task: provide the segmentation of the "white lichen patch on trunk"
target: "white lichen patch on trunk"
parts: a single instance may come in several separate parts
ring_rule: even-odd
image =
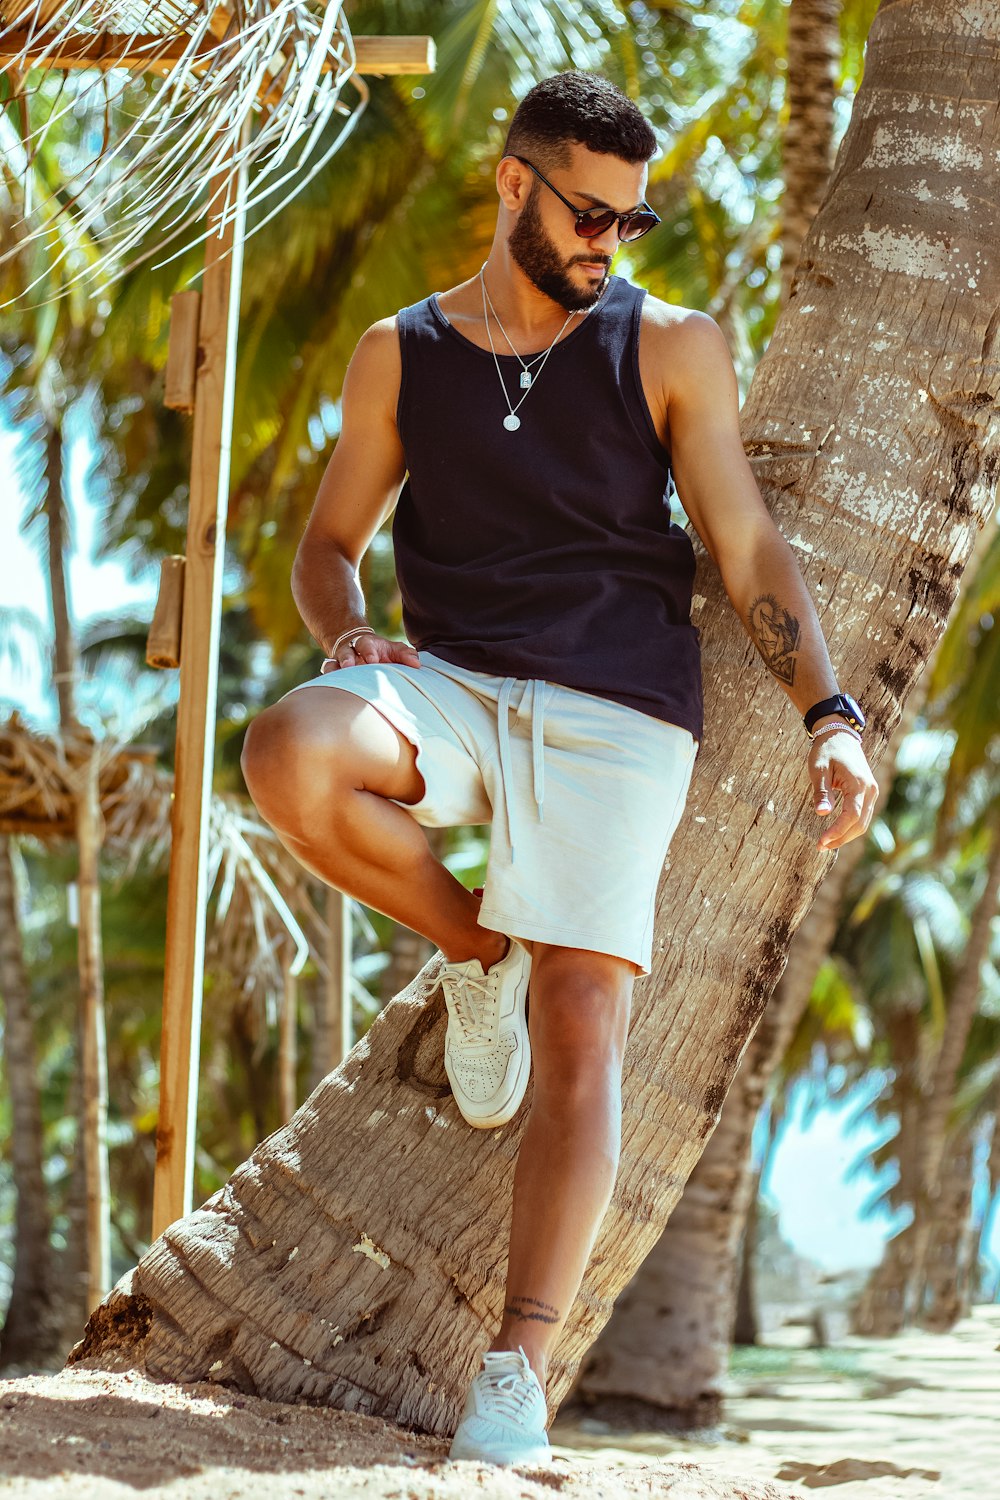
[[[953,250],[941,244],[937,244],[922,235],[884,227],[876,231],[865,227],[857,236],[838,236],[829,243],[833,251],[861,253],[870,264],[880,270],[935,280],[948,280],[952,270]]]
[[[388,1270],[391,1264],[390,1256],[378,1247],[366,1233],[362,1233],[360,1242],[352,1246],[352,1251],[363,1254],[384,1270]]]
[[[944,192],[940,188],[932,190],[925,179],[921,179],[915,186],[914,195],[920,202],[945,202],[958,209],[968,209],[969,201],[960,187],[956,186]]]
[[[979,148],[956,134],[947,135],[943,133],[931,135],[894,123],[876,127],[866,165],[883,168],[901,165],[908,167],[926,163],[947,171],[980,171],[983,167],[983,154]]]

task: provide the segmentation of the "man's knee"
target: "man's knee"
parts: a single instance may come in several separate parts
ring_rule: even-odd
[[[335,716],[325,726],[319,723],[315,714],[306,713],[291,699],[284,699],[265,709],[252,721],[246,732],[240,760],[241,769],[250,795],[265,821],[294,833],[293,824],[307,827],[316,801],[328,802],[336,782],[338,762]]]
[[[530,1030],[536,1078],[547,1075],[569,1087],[576,1084],[586,1089],[603,1078],[619,1079],[626,1044],[635,970],[627,961],[590,951],[536,943],[530,978]]]

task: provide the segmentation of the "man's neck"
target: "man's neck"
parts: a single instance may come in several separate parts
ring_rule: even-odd
[[[514,342],[533,347],[541,347],[566,320],[569,310],[537,288],[514,261],[506,247],[495,243],[482,272],[489,298],[498,317]],[[478,276],[473,282],[473,289],[480,297],[480,317],[481,313],[481,295]],[[584,316],[589,309],[582,308],[577,311],[578,318]]]

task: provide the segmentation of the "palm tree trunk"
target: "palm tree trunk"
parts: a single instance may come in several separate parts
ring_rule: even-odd
[[[935,1225],[946,1210],[941,1200],[948,1187],[942,1173],[949,1121],[962,1059],[982,991],[982,967],[989,954],[993,924],[1000,896],[1000,818],[996,819],[992,831],[992,847],[983,890],[975,909],[963,962],[949,999],[944,1031],[929,1090],[922,1102],[919,1142],[919,1186],[914,1220],[907,1234],[913,1240],[912,1265],[906,1308],[908,1320],[919,1312],[926,1257]]]
[[[885,1338],[897,1333],[918,1315],[922,1292],[924,1267],[942,1190],[941,1165],[946,1144],[949,1112],[953,1101],[960,1063],[978,1004],[981,987],[981,969],[989,949],[992,924],[1000,891],[1000,827],[993,833],[993,845],[983,891],[976,907],[963,962],[949,999],[944,1033],[930,1084],[922,1093],[915,1083],[906,1091],[906,1108],[900,1112],[900,1181],[897,1199],[914,1204],[914,1220],[888,1243],[882,1261],[869,1278],[853,1320],[854,1332]],[[919,1030],[918,1017],[899,1018],[913,1031]],[[916,1039],[910,1044],[916,1068]]]
[[[761,1325],[756,1279],[756,1256],[759,1221],[759,1201],[761,1174],[759,1170],[754,1173],[740,1249],[735,1309],[732,1332],[732,1343],[743,1348],[759,1345]]]
[[[48,576],[54,631],[54,674],[62,736],[81,737],[91,742],[92,752],[82,773],[75,801],[79,900],[78,961],[80,988],[79,1035],[81,1089],[74,1171],[82,1165],[86,1199],[87,1308],[92,1310],[106,1294],[110,1284],[110,1213],[107,1144],[107,1104],[108,1100],[99,863],[103,832],[99,785],[100,749],[76,719],[75,690],[78,669],[64,560],[68,547],[63,489],[63,435],[61,422],[51,415],[46,418],[46,474],[45,507],[47,519]],[[70,1245],[68,1249],[71,1272],[78,1248]]]
[[[77,724],[75,697],[78,663],[68,595],[68,586],[65,569],[65,555],[71,543],[66,533],[66,515],[63,496],[63,433],[60,421],[50,417],[46,421],[45,444],[45,504],[47,519],[48,584],[53,620],[53,681],[56,688],[60,725],[64,732]]]
[[[76,829],[79,864],[78,882],[79,898],[78,961],[80,992],[81,1070],[83,1107],[82,1122],[87,1190],[88,1306],[97,1306],[110,1287],[110,1192],[107,1135],[108,1093],[99,860],[104,831],[99,788],[100,746],[94,742],[76,806]]]
[[[0,835],[0,996],[4,1001],[3,1056],[11,1110],[10,1158],[15,1191],[14,1260],[11,1295],[0,1338],[0,1369],[23,1363],[42,1366],[54,1357],[60,1345],[54,1312],[54,1278],[50,1238],[50,1214],[44,1172],[43,1129],[36,1045],[30,1003],[30,990],[24,960],[10,837]]]
[[[936,1200],[936,1216],[930,1230],[919,1305],[921,1326],[932,1332],[948,1332],[963,1314],[967,1287],[975,1251],[970,1223],[972,1203],[974,1164],[974,1140],[971,1125],[965,1124],[952,1133],[943,1159],[940,1191]]]
[[[787,58],[788,119],[783,138],[782,253],[782,303],[787,302],[800,249],[825,192],[832,167],[835,126],[834,104],[840,47],[839,21],[842,0],[792,0],[788,13]]]
[[[1000,438],[992,418],[997,386],[991,311],[1000,304],[1000,261],[991,206],[1000,190],[1000,17],[987,7],[958,11],[949,0],[882,6],[872,28],[865,76],[831,189],[804,246],[790,300],[755,375],[743,412],[743,439],[765,499],[801,557],[839,668],[869,709],[869,745],[877,762],[915,677],[941,633],[1000,468]],[[167,1229],[92,1318],[73,1360],[123,1347],[159,1379],[215,1378],[281,1400],[304,1397],[443,1433],[452,1431],[470,1377],[502,1311],[511,1182],[522,1125],[485,1133],[466,1128],[449,1098],[442,1057],[445,1020],[436,956],[409,990],[385,1009],[341,1066],[202,1208]],[[618,1180],[579,1294],[550,1363],[549,1401],[557,1406],[622,1289],[656,1241],[715,1125],[743,1052],[785,962],[788,944],[830,862],[817,848],[800,726],[757,660],[712,568],[701,562],[694,621],[702,626],[709,723],[690,800],[658,893],[654,973],[636,987],[623,1090],[622,1152]],[[972,151],[983,160],[977,190],[960,216],[950,206]],[[914,105],[937,144],[926,152],[912,126]],[[927,189],[901,199],[899,181],[927,182]],[[978,296],[970,299],[967,266],[977,267]]]
[[[897,1159],[900,1177],[891,1201],[895,1207],[916,1202],[919,1175],[916,1148],[920,1127],[921,1018],[914,1009],[899,1009],[886,1018],[894,1076],[891,1101],[899,1118]],[[903,1230],[886,1242],[881,1261],[870,1274],[852,1315],[852,1332],[876,1338],[891,1337],[903,1328],[905,1296],[911,1266],[910,1241]]]

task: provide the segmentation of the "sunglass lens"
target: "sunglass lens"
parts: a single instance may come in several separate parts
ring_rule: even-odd
[[[582,214],[576,221],[576,231],[579,236],[587,238],[593,237],[605,232],[615,221],[616,216],[612,211],[596,210]]]
[[[622,241],[634,241],[651,230],[658,221],[654,214],[646,212],[640,212],[630,216],[623,220],[620,226],[620,237]]]

